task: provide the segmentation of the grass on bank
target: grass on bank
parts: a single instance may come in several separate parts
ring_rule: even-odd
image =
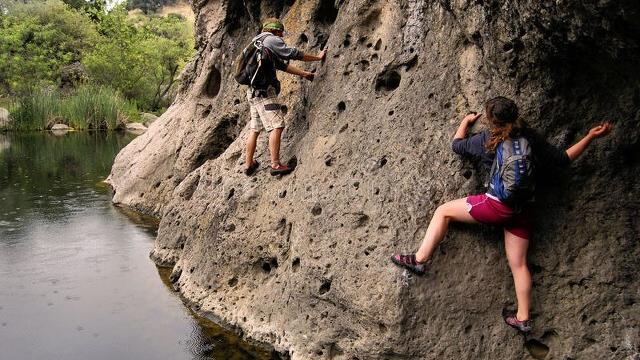
[[[25,131],[32,130],[42,130],[50,128],[53,124],[65,124],[75,129],[82,130],[90,129],[94,130],[98,129],[111,130],[117,129],[124,121],[140,121],[140,117],[135,103],[125,99],[116,91],[107,87],[93,86],[83,86],[70,95],[64,96],[58,91],[38,91],[18,99],[9,107],[12,120],[8,129]]]

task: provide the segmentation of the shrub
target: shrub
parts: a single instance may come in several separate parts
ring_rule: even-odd
[[[85,86],[80,88],[66,98],[62,98],[58,91],[41,92],[35,92],[18,100],[10,111],[14,120],[11,124],[12,129],[19,130],[40,130],[45,129],[56,123],[64,123],[75,129],[95,129],[110,130],[117,129],[122,121],[141,121],[136,104],[123,98],[118,92],[108,87],[90,86]]]

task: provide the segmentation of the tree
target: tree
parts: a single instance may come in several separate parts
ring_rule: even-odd
[[[80,13],[58,0],[47,0],[43,2],[11,3],[0,18],[0,92],[12,94],[19,94],[27,92],[35,87],[40,88],[49,85],[56,85],[60,74],[60,69],[67,64],[82,60],[83,52],[91,48],[93,43],[97,42],[98,35],[92,23],[84,14]]]
[[[176,4],[176,0],[128,0],[127,5],[127,9],[131,10],[136,9],[140,9],[146,14],[150,13],[155,12],[166,5]]]
[[[135,99],[142,108],[155,110],[166,105],[166,96],[174,85],[178,72],[193,53],[193,40],[190,29],[180,16],[156,17],[144,17],[135,23],[128,16],[124,7],[115,7],[99,21],[98,31],[104,36],[91,52],[86,55],[85,64],[92,80],[97,83],[111,86],[119,90],[129,99]]]

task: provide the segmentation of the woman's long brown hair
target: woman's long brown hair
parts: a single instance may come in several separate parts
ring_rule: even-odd
[[[518,109],[515,103],[510,99],[503,97],[497,97],[488,100],[485,106],[486,115],[491,127],[490,132],[490,136],[485,145],[486,149],[490,152],[495,152],[497,146],[502,142],[519,134],[526,126],[518,117]]]

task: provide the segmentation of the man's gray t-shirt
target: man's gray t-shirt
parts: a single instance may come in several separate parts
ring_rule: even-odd
[[[304,53],[297,49],[288,46],[281,37],[272,34],[268,32],[264,32],[253,38],[252,42],[261,41],[263,50],[262,55],[262,64],[253,82],[252,88],[259,90],[267,90],[271,85],[279,94],[280,88],[280,84],[276,74],[276,70],[286,71],[288,60],[302,60]]]

